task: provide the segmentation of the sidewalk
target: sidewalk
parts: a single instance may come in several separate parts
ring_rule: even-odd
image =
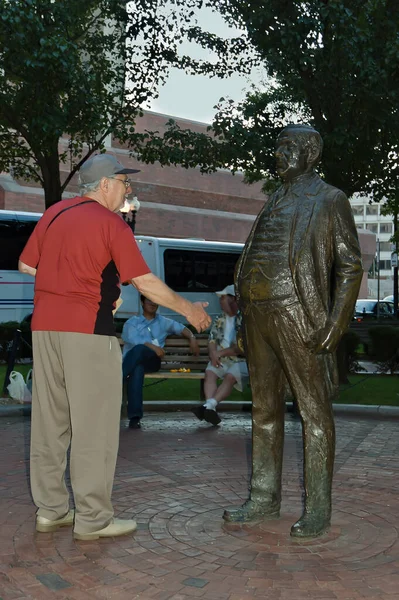
[[[300,422],[286,414],[282,515],[280,519],[248,525],[225,524],[221,518],[224,508],[240,504],[247,498],[251,459],[251,418],[249,413],[224,412],[221,426],[216,428],[200,423],[189,413],[151,413],[144,417],[142,430],[128,430],[126,422],[122,423],[119,454],[113,496],[116,516],[136,518],[140,527],[134,536],[88,542],[74,542],[69,528],[50,534],[35,534],[34,529],[34,508],[29,494],[28,475],[30,420],[19,415],[0,419],[0,599],[5,600],[188,600],[194,598],[209,600],[398,600],[399,596],[399,476],[399,439],[397,420],[351,417],[343,414],[336,417],[337,443],[333,497],[332,529],[326,536],[310,541],[293,541],[289,535],[290,526],[301,513],[302,440]]]
[[[345,404],[333,403],[334,414],[338,415],[342,414],[363,415],[378,417],[399,417],[399,406],[373,405]],[[160,401],[144,401],[144,412],[160,411],[165,412],[175,412],[188,411],[196,403],[192,401]],[[3,416],[28,416],[32,413],[30,404],[6,404],[0,406],[0,418]],[[250,412],[252,403],[248,401],[238,402],[223,401],[218,408],[218,412],[239,412],[241,411]],[[289,412],[292,408],[292,403],[287,401],[286,405]]]

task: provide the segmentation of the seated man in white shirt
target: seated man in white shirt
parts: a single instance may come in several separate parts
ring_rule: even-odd
[[[181,335],[189,339],[191,352],[197,357],[199,353],[199,346],[194,334],[181,323],[157,314],[158,305],[141,295],[140,297],[143,310],[143,315],[132,317],[125,322],[122,333],[122,338],[124,342],[122,370],[123,368],[123,378],[127,380],[129,428],[140,428],[140,422],[143,416],[143,389],[144,373],[159,371],[161,364],[161,360],[164,355],[164,347],[166,338],[170,335]]]
[[[204,390],[206,401],[204,405],[195,406],[192,410],[199,420],[204,420],[214,425],[218,425],[221,420],[216,410],[217,404],[227,398],[234,388],[242,392],[249,379],[247,365],[245,359],[241,354],[237,344],[237,334],[241,325],[241,316],[238,310],[235,294],[234,285],[230,285],[217,293],[223,313],[216,318],[211,328],[208,343],[210,361],[207,366],[205,372]],[[220,386],[217,385],[218,379],[222,379]]]

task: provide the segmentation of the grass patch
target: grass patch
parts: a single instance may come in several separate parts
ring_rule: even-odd
[[[343,404],[385,405],[390,406],[399,406],[399,376],[395,375],[365,375],[360,374],[349,376],[350,385],[341,386],[340,394],[337,402]]]
[[[395,375],[364,375],[360,374],[349,376],[350,385],[341,386],[340,394],[336,402],[343,404],[355,404],[376,405],[399,406],[399,377]],[[200,380],[169,380],[161,381],[157,379],[145,379],[144,400],[149,401],[163,400],[168,401],[179,401],[183,400],[196,402],[200,401]],[[248,385],[242,394],[234,389],[228,401],[251,401],[251,391]],[[31,364],[15,365],[15,370],[21,372],[25,379]],[[2,392],[6,369],[6,365],[0,365],[0,392]],[[148,385],[154,383],[156,385]]]
[[[143,395],[144,401],[157,401],[161,400],[170,401],[178,401],[183,400],[196,402],[200,400],[200,380],[181,380],[171,379],[163,381],[149,378],[145,380],[145,384]],[[242,394],[234,389],[228,401],[251,401],[251,391],[248,385]]]
[[[349,375],[350,384],[345,386],[341,386],[340,393],[336,402],[343,404],[355,404],[399,406],[399,377],[387,375],[360,375]],[[165,400],[173,401],[186,400],[199,401],[200,382],[187,380],[167,380],[144,388],[144,400],[148,401]],[[251,401],[252,397],[250,388],[248,386],[243,393],[238,392],[234,389],[228,401]],[[146,379],[146,385],[160,380]]]

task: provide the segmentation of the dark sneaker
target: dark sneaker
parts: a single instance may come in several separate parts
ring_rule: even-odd
[[[204,420],[211,424],[215,426],[219,424],[221,421],[221,419],[218,414],[215,410],[207,409],[205,407],[204,412]]]
[[[191,411],[200,421],[204,420],[205,407],[203,405],[200,405],[192,407]]]
[[[134,417],[129,420],[129,428],[134,429],[140,429],[141,427],[140,418],[136,417]]]

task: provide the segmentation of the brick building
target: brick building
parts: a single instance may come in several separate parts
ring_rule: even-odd
[[[245,242],[256,216],[265,202],[265,196],[261,191],[261,184],[245,185],[242,174],[232,175],[228,170],[221,170],[211,174],[201,174],[199,169],[185,169],[181,167],[163,167],[159,164],[144,164],[129,156],[128,150],[115,139],[110,139],[107,151],[115,154],[124,165],[141,169],[140,173],[133,176],[135,183],[133,193],[139,200],[141,204],[136,223],[136,232],[140,234],[169,237],[191,237],[222,241]],[[44,199],[43,192],[39,185],[15,180],[9,175],[2,174],[0,178],[0,209],[40,212],[44,211]],[[137,130],[164,131],[166,122],[172,117],[151,112],[145,112],[143,117],[137,120]],[[365,272],[365,278],[361,294],[367,294],[367,278],[366,274],[375,254],[375,237],[359,232],[362,249]],[[181,128],[206,133],[207,124],[180,119],[175,119]],[[67,190],[65,196],[77,194],[77,179],[75,176]],[[63,171],[60,176],[65,179],[68,171]]]
[[[172,237],[193,237],[226,241],[245,241],[254,219],[265,201],[265,197],[259,184],[249,186],[244,183],[241,173],[234,176],[228,171],[221,170],[215,173],[207,175],[201,174],[199,169],[185,169],[181,167],[163,167],[159,164],[143,164],[130,157],[127,148],[112,139],[106,151],[114,153],[123,164],[141,169],[141,172],[133,176],[135,183],[133,192],[142,203],[137,218],[136,231],[141,234]],[[0,180],[0,209],[40,212],[44,211],[44,202],[43,191],[38,185],[14,180],[9,175],[1,175]],[[136,125],[139,130],[156,130],[162,132],[169,117],[154,113],[146,112]],[[207,125],[179,119],[178,123],[183,128],[189,128],[205,133]],[[77,192],[77,178],[74,178],[68,187],[66,196]],[[61,171],[61,177],[65,178],[68,173]]]

